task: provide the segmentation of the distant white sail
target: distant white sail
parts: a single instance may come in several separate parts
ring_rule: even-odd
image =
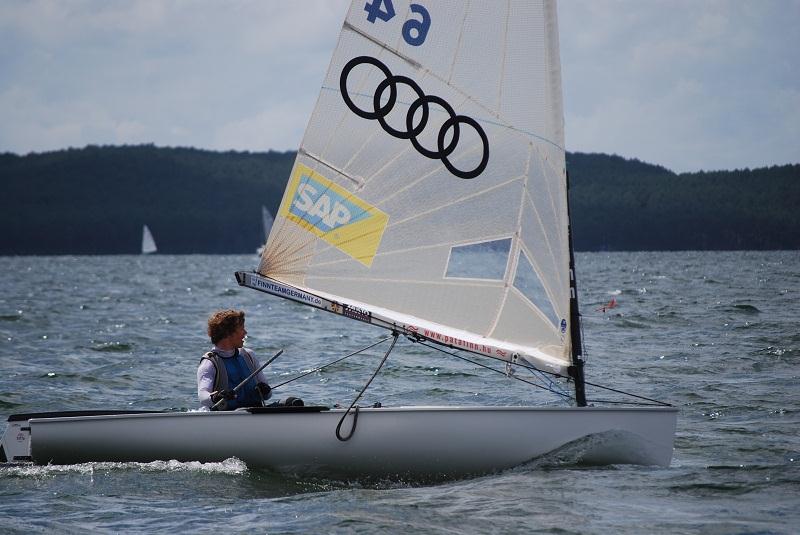
[[[354,2],[348,13],[320,95],[306,131],[259,270],[260,274],[341,303],[347,303],[423,331],[432,339],[457,340],[458,344],[509,360],[522,357],[542,367],[564,373],[570,363],[569,264],[568,221],[560,64],[555,3],[547,1],[466,2],[462,0],[439,0],[421,5],[407,0]]]
[[[150,230],[146,224],[143,227],[141,253],[144,254],[148,254],[155,253],[157,249],[154,239]]]
[[[270,211],[262,204],[262,226],[263,230],[264,244],[268,238],[271,231],[273,225],[274,219]],[[263,244],[257,248],[256,253],[261,256],[265,248]]]
[[[263,234],[265,241],[270,233],[274,220],[273,216],[267,208],[262,204],[262,216]]]

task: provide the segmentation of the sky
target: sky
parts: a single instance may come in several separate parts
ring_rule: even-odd
[[[1,0],[0,5],[0,152],[23,154],[84,146],[152,143],[161,146],[244,151],[297,150],[317,97],[350,0]],[[609,153],[657,164],[677,172],[760,167],[800,162],[800,0],[560,0],[559,17],[566,141],[568,151]]]

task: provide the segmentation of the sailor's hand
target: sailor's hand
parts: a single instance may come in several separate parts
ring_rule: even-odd
[[[256,389],[264,400],[270,399],[272,393],[271,388],[267,383],[261,383],[256,384]]]
[[[232,390],[223,390],[219,391],[211,392],[211,399],[212,403],[216,403],[223,399],[228,400],[232,400],[236,398],[236,393]]]

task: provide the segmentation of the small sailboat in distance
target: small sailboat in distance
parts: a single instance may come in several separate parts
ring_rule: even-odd
[[[151,254],[157,252],[157,248],[156,244],[149,227],[145,224],[143,226],[142,235],[141,254]]]
[[[262,218],[262,225],[263,233],[262,235],[265,242],[268,238],[271,231],[274,219],[270,211],[263,204],[261,208]],[[258,256],[261,256],[265,247],[263,243],[262,245],[258,247],[256,252]]]

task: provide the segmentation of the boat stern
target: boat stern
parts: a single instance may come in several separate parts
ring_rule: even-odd
[[[11,415],[8,419],[8,424],[0,442],[0,462],[31,462],[30,445],[30,427],[28,418],[21,418],[16,415]]]

